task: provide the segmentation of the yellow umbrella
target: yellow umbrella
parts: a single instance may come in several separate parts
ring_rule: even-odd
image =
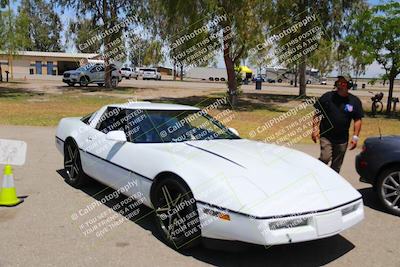
[[[249,68],[246,66],[240,66],[240,71],[246,73],[253,73],[253,71]]]

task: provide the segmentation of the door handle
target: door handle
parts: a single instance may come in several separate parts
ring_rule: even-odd
[[[92,135],[91,137],[90,135],[87,139],[90,141],[94,140],[93,139]]]

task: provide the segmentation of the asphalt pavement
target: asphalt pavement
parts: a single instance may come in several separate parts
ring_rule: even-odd
[[[96,183],[81,190],[70,187],[63,181],[63,159],[56,149],[54,143],[55,127],[34,127],[0,126],[0,138],[25,140],[28,144],[27,162],[24,166],[14,167],[14,176],[18,195],[26,197],[24,203],[12,208],[0,208],[0,266],[85,266],[90,265],[107,266],[201,266],[206,264],[224,266],[318,266],[327,264],[331,266],[400,266],[399,248],[400,242],[400,218],[389,214],[383,210],[370,186],[359,182],[354,167],[354,158],[358,151],[351,151],[347,153],[341,174],[363,195],[365,207],[365,218],[362,223],[335,236],[326,239],[296,244],[275,246],[268,248],[262,246],[238,247],[234,245],[227,251],[226,247],[217,246],[218,250],[202,247],[182,252],[178,252],[170,248],[160,241],[155,229],[150,210],[141,207],[141,214],[129,220],[111,210],[108,204],[94,207],[96,214],[106,214],[122,222],[110,231],[101,236],[89,232],[81,225],[88,222],[73,217],[76,212],[89,206],[114,191]],[[318,145],[299,145],[295,147],[314,156],[318,154]]]

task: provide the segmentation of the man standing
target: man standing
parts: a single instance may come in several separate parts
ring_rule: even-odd
[[[362,123],[361,120],[364,115],[361,102],[359,98],[349,93],[350,86],[348,81],[343,76],[339,76],[335,84],[336,90],[324,93],[314,105],[316,111],[313,122],[312,140],[316,143],[319,137],[321,150],[319,159],[327,165],[331,160],[331,168],[339,173],[348,145],[350,123],[354,121],[353,135],[351,139],[349,149],[352,150],[356,148]]]

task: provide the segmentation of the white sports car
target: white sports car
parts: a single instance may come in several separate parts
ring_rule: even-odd
[[[334,235],[360,222],[364,217],[362,196],[345,179],[315,158],[294,149],[240,138],[236,130],[226,127],[203,111],[195,107],[181,105],[134,102],[136,103],[108,105],[83,118],[65,118],[60,121],[56,134],[56,146],[64,156],[64,167],[67,173],[66,182],[77,188],[86,182],[89,176],[117,190],[129,184],[134,185],[123,191],[126,196],[143,196],[142,203],[153,209],[159,231],[167,244],[180,248],[196,245],[202,237],[267,245],[290,243],[318,239]]]

